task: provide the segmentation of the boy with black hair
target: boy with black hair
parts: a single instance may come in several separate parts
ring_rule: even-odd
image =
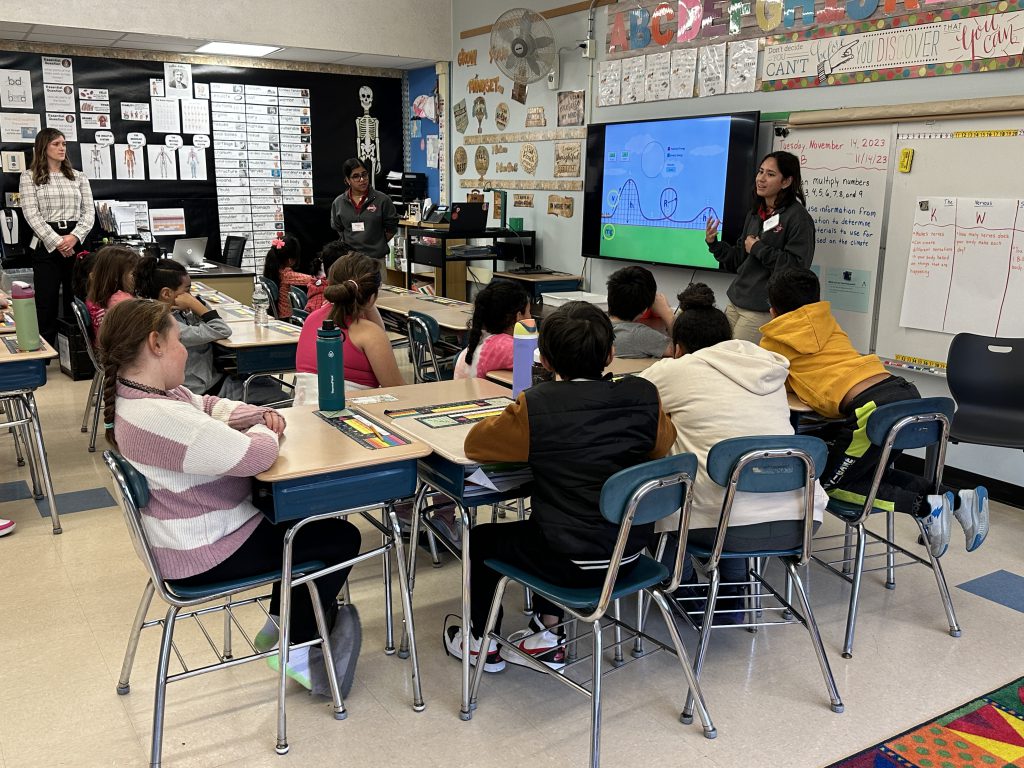
[[[607,281],[608,312],[614,331],[617,356],[625,358],[661,357],[672,356],[672,345],[667,334],[674,320],[673,313],[664,295],[658,292],[655,280],[651,272],[641,266],[628,266],[614,272]]]
[[[825,427],[820,435],[830,447],[826,466],[819,479],[831,497],[856,504],[864,504],[882,450],[866,438],[868,416],[879,406],[921,397],[915,385],[887,372],[877,355],[860,355],[834,318],[828,301],[820,301],[820,283],[812,270],[799,268],[776,273],[767,282],[772,320],[762,327],[761,347],[785,356],[791,362],[787,386],[818,414],[839,420]],[[951,491],[925,496],[931,488],[921,477],[889,467],[883,477],[874,506],[922,517],[929,547],[935,558],[944,554],[949,542],[951,519],[954,515],[965,531],[967,552],[979,548],[988,533],[988,495],[985,488],[963,489],[956,498]]]
[[[599,500],[603,483],[619,470],[668,455],[675,438],[675,428],[662,410],[655,385],[633,376],[616,382],[602,377],[602,371],[614,355],[612,323],[599,308],[584,302],[569,302],[544,318],[538,344],[543,365],[562,379],[540,383],[526,390],[502,414],[481,421],[468,433],[465,444],[466,457],[479,462],[528,462],[533,472],[532,514],[528,520],[474,527],[470,559],[472,660],[476,664],[489,607],[501,576],[484,563],[489,558],[499,558],[565,587],[592,587],[602,585],[619,530],[600,515]],[[555,627],[562,621],[562,610],[535,595],[535,612],[528,629],[513,635],[516,646],[556,670],[565,664]],[[632,528],[620,573],[627,574],[654,532],[652,524]],[[445,647],[452,656],[463,658],[463,629],[451,625],[444,632]],[[493,641],[486,652],[485,671],[498,672],[506,665]]]

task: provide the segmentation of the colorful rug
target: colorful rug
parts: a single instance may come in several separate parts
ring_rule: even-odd
[[[827,768],[954,768],[991,766],[995,768],[1024,767],[1024,677],[943,715],[930,722],[920,725],[848,758],[832,764]]]

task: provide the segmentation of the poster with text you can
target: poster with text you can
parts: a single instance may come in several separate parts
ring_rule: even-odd
[[[870,349],[875,300],[875,280],[879,262],[887,181],[891,161],[892,127],[882,125],[866,125],[818,128],[792,129],[787,137],[776,137],[774,149],[788,151],[800,158],[807,209],[815,222],[816,244],[812,267],[821,281],[822,299],[830,302],[835,316],[858,350],[865,353]]]

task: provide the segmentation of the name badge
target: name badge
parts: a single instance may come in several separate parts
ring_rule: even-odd
[[[762,231],[763,232],[771,230],[778,226],[780,222],[780,214],[777,213],[765,220],[763,224]]]
[[[352,232],[365,232],[365,223],[358,221],[352,223]]]

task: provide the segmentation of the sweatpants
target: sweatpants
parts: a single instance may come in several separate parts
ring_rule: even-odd
[[[758,345],[762,336],[760,328],[772,319],[770,313],[751,310],[740,308],[730,303],[725,307],[725,314],[730,324],[734,339],[746,340]]]

